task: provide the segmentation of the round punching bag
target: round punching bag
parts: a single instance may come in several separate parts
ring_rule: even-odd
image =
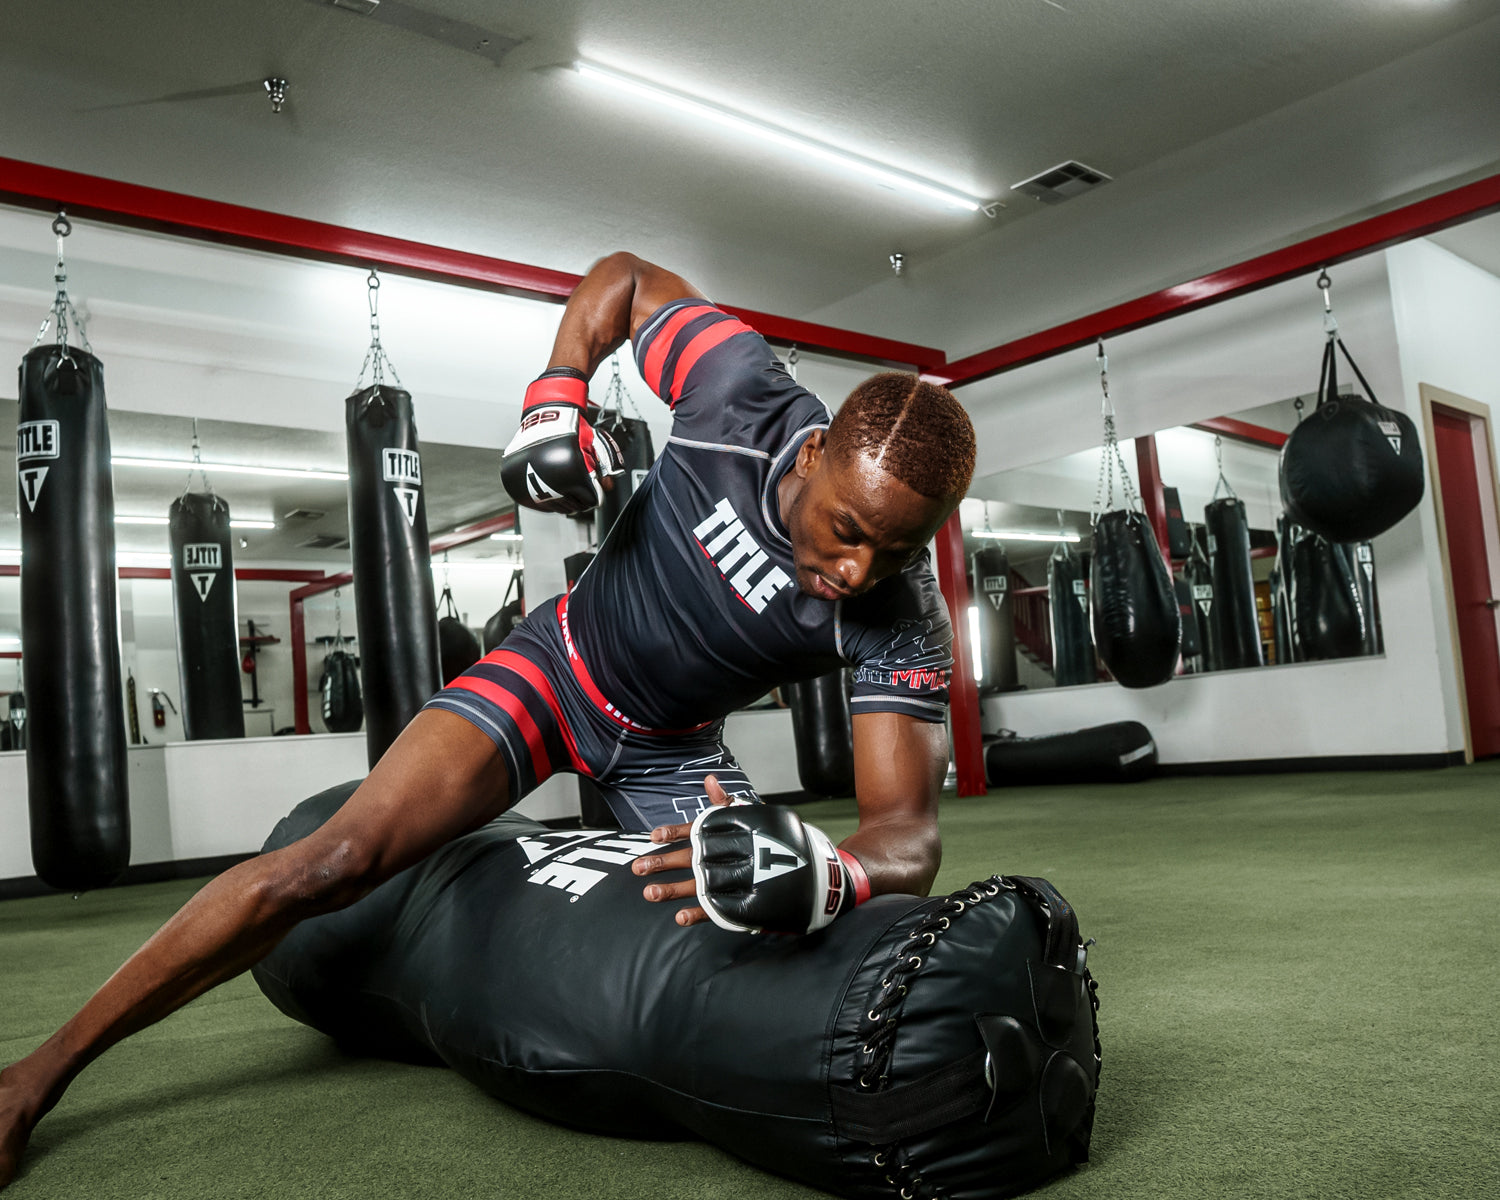
[[[623,458],[624,472],[614,478],[613,487],[604,493],[603,499],[595,511],[596,540],[602,544],[630,499],[656,460],[649,428],[644,420],[625,416],[614,410],[603,414],[599,427],[609,432],[619,447]]]
[[[1234,496],[1213,500],[1205,509],[1214,594],[1212,619],[1216,625],[1219,638],[1220,670],[1262,666],[1262,654],[1259,619],[1256,604],[1250,554],[1249,527],[1243,502]]]
[[[349,473],[349,525],[364,693],[368,761],[372,767],[415,714],[440,687],[439,645],[419,447],[410,394],[401,388],[377,384],[352,394],[346,402]]]
[[[1051,556],[1048,566],[1048,586],[1054,674],[1057,687],[1096,682],[1097,678],[1089,629],[1087,588],[1080,563],[1065,543],[1060,543]]]
[[[92,889],[109,883],[129,865],[130,834],[115,564],[114,504],[102,364],[83,350],[52,344],[34,347],[20,365],[17,458],[21,527],[21,620],[29,717],[27,767],[32,857],[38,875],[51,886],[66,890]]]
[[[845,797],[854,795],[854,763],[851,710],[843,670],[839,669],[824,675],[786,685],[782,689],[790,707],[800,782],[804,789],[818,796]]]
[[[1001,546],[989,546],[976,551],[972,559],[973,583],[979,616],[979,644],[982,675],[979,682],[981,694],[1014,691],[1018,685],[1018,679],[1012,597],[1010,592],[1008,556]]]
[[[182,719],[186,740],[244,737],[244,722],[229,504],[214,494],[188,492],[171,503],[168,519]]]

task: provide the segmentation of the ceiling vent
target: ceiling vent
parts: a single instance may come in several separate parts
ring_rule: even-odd
[[[316,534],[311,538],[298,544],[302,548],[317,550],[336,549],[348,549],[350,544],[346,536],[327,534]]]
[[[1057,204],[1094,189],[1110,181],[1111,176],[1073,160],[1069,160],[1042,173],[1014,185],[1012,190],[1031,196],[1046,204]]]
[[[323,511],[298,508],[284,514],[284,520],[291,521],[298,521],[320,519],[328,515]]]

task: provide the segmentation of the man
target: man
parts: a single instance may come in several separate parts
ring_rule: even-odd
[[[948,755],[944,723],[951,631],[923,549],[966,491],[974,462],[974,431],[947,392],[904,375],[879,375],[856,390],[832,422],[822,402],[792,381],[761,338],[675,275],[624,253],[598,262],[565,307],[548,370],[528,391],[521,429],[506,452],[502,476],[523,504],[574,512],[596,502],[618,464],[617,453],[584,419],[586,382],[601,361],[630,335],[647,382],[675,409],[672,439],[572,595],[540,605],[506,642],[420,712],[341,810],[303,841],[237,866],[211,882],[117,971],[74,1017],[32,1054],[0,1073],[0,1188],[12,1177],[31,1129],[82,1069],[108,1047],[259,961],[301,920],[347,906],[448,841],[488,823],[558,768],[595,777],[624,828],[651,829],[654,842],[692,844],[636,860],[641,876],[693,869],[693,878],[645,884],[646,900],[680,903],[679,925],[710,919],[731,929],[814,930],[874,892],[927,892],[939,866],[936,797]],[[859,829],[838,847],[786,808],[730,805],[754,794],[720,738],[723,716],[774,684],[823,673],[847,661],[856,668],[853,703]],[[801,865],[756,884],[750,856],[769,838]]]

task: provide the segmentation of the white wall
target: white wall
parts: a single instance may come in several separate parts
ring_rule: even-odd
[[[984,700],[984,727],[1033,735],[1128,718],[1144,721],[1156,737],[1163,763],[1311,757],[1438,753],[1462,748],[1450,671],[1440,663],[1449,654],[1446,615],[1432,584],[1433,522],[1430,496],[1422,507],[1375,541],[1386,652],[1383,657],[1182,677],[1154,689],[1133,692],[1113,683],[1003,695]],[[1106,350],[1122,439],[1285,400],[1315,389],[1323,343],[1321,298],[1310,276],[1111,340]],[[1085,349],[960,390],[975,416],[983,472],[1003,471],[1073,454],[1085,463],[1098,443],[1100,395],[1093,349]],[[1335,310],[1347,344],[1383,403],[1409,412],[1421,427],[1414,392],[1404,386],[1405,346],[1397,354],[1397,328],[1385,256],[1375,255],[1333,270]],[[1273,529],[1277,504],[1260,472],[1247,459],[1230,478],[1257,476],[1244,490],[1253,525]],[[1183,479],[1185,509],[1201,502],[1202,478]],[[1180,483],[1167,473],[1168,455],[1162,473],[1167,486]],[[1418,304],[1425,279],[1407,302]]]

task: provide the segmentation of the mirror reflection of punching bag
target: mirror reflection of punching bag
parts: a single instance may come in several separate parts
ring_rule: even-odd
[[[1089,630],[1088,595],[1081,564],[1066,542],[1060,542],[1048,563],[1048,586],[1054,674],[1057,687],[1096,682],[1097,678],[1094,660],[1094,652]]]
[[[608,432],[614,439],[621,452],[624,468],[623,473],[614,477],[613,484],[595,510],[596,542],[601,545],[615,525],[621,513],[656,461],[649,428],[623,384],[618,357],[611,356],[612,373],[595,427]],[[627,406],[636,415],[625,416]]]
[[[843,668],[830,673],[782,686],[782,691],[790,707],[799,778],[804,789],[819,797],[844,797],[854,795],[854,764],[851,711]]]
[[[1378,596],[1373,546],[1368,542],[1342,544],[1359,593],[1361,609],[1365,625],[1362,653],[1367,656],[1383,654],[1383,638],[1379,617]]]
[[[1262,645],[1250,554],[1249,527],[1244,505],[1236,496],[1214,499],[1205,509],[1205,523],[1208,535],[1214,594],[1213,600],[1214,618],[1219,635],[1220,669],[1230,669],[1262,666]]]
[[[1218,624],[1214,614],[1213,572],[1209,557],[1206,527],[1194,526],[1190,555],[1182,574],[1189,586],[1199,637],[1199,670],[1205,672],[1220,669],[1222,656]]]
[[[978,616],[980,657],[982,672],[978,687],[982,695],[1017,690],[1018,678],[1012,596],[1010,590],[1008,557],[1002,546],[987,546],[976,551],[972,559],[973,583]]]
[[[1298,661],[1315,661],[1359,656],[1364,653],[1365,623],[1361,609],[1359,589],[1344,547],[1297,526],[1292,535],[1290,596],[1293,628],[1298,645]]]
[[[244,723],[229,504],[211,492],[186,492],[171,504],[168,517],[172,582],[184,737],[189,740],[244,737]]]
[[[488,654],[498,647],[523,618],[524,600],[524,585],[523,572],[515,571],[512,575],[500,609],[487,621],[483,631],[482,648],[484,654]],[[512,589],[516,589],[516,599],[511,599]]]
[[[3,732],[0,736],[0,749],[14,751],[27,749],[27,708],[24,694],[20,689],[10,693],[8,700],[8,709]]]
[[[25,355],[20,366],[17,447],[21,556],[21,634],[26,651],[27,777],[32,857],[36,872],[50,886],[75,892],[107,885],[127,867],[130,853],[130,826],[115,560],[114,500],[102,363],[83,349],[62,341],[36,346]],[[72,309],[61,289],[54,316]],[[64,218],[53,225],[61,241]]]
[[[447,582],[445,565],[444,587],[438,603],[438,625],[441,677],[445,686],[477,663],[482,655],[479,641],[463,620]]]

